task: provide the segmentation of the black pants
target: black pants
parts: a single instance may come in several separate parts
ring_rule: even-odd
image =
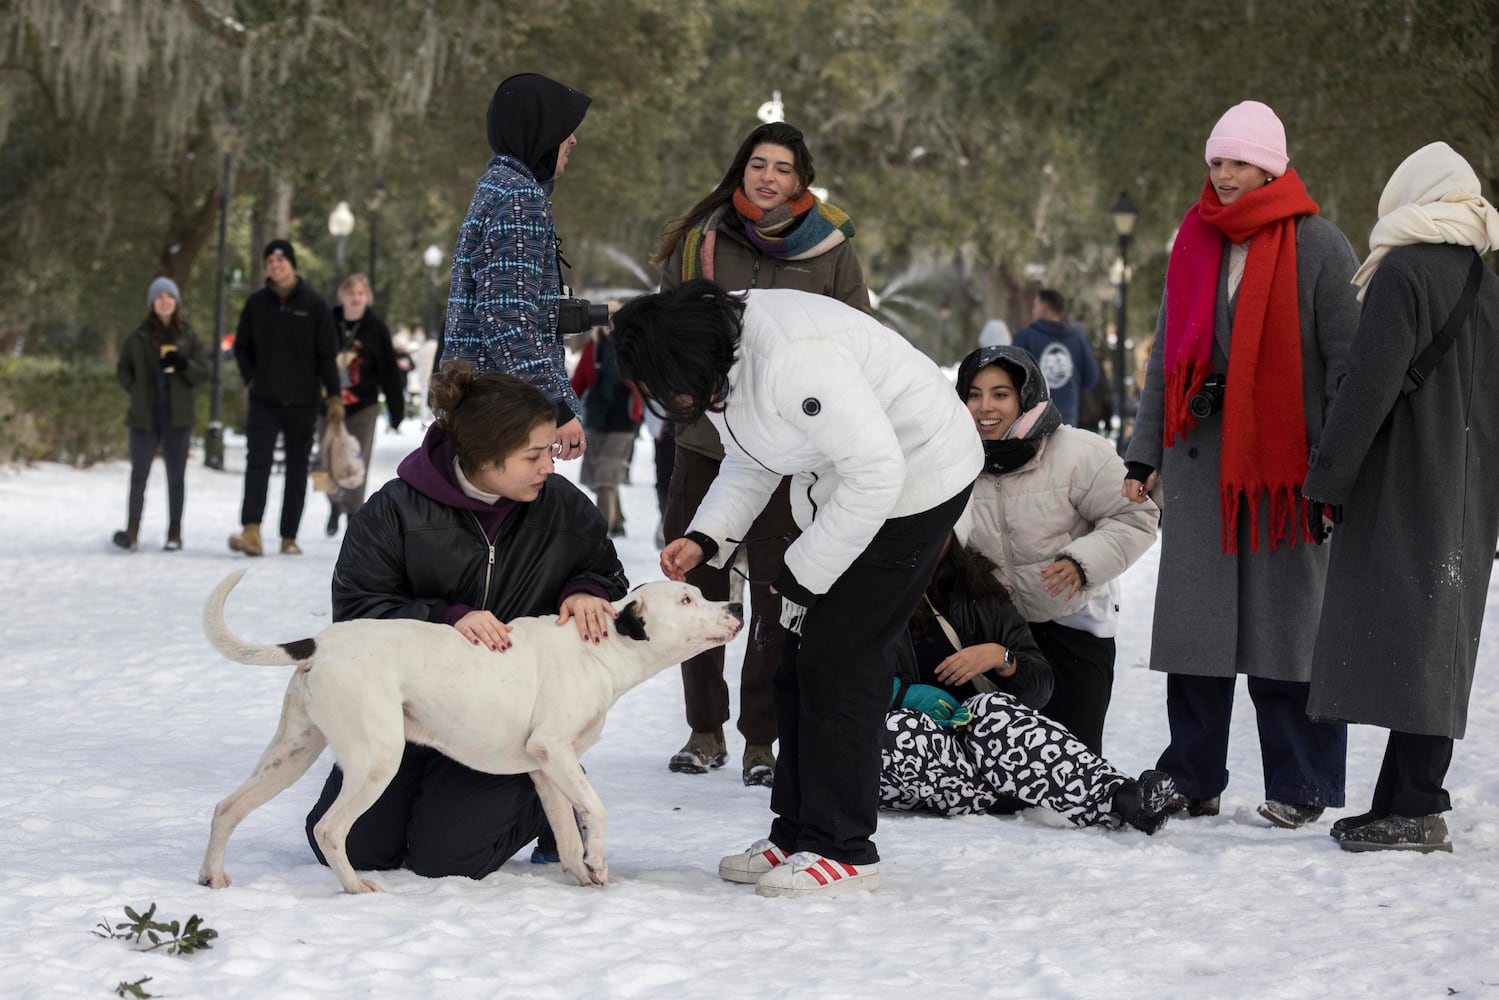
[[[894,675],[894,648],[934,572],[944,542],[968,500],[971,487],[929,511],[886,521],[869,545],[804,617],[801,636],[787,635],[775,684],[775,703],[780,743],[771,796],[774,818],[769,839],[786,852],[811,851],[854,866],[879,861],[871,838],[877,826],[881,770],[881,746]]]
[[[1028,623],[1039,648],[1052,667],[1055,682],[1051,699],[1039,711],[1068,730],[1094,754],[1102,756],[1102,739],[1106,715],[1111,699],[1117,645],[1112,637],[1099,637],[1078,629],[1052,622]]]
[[[1376,782],[1371,808],[1377,814],[1413,817],[1424,816],[1451,810],[1450,795],[1443,787],[1454,749],[1454,741],[1448,737],[1405,733],[1391,730],[1380,772]]]
[[[1308,806],[1339,807],[1344,805],[1347,729],[1342,723],[1312,721],[1305,713],[1310,684],[1249,676],[1247,688],[1255,705],[1266,799]],[[1172,777],[1181,793],[1194,799],[1218,796],[1227,787],[1229,776],[1226,764],[1236,678],[1170,674],[1167,679],[1167,705],[1171,742],[1156,765]]]
[[[462,875],[481,880],[550,827],[529,774],[494,775],[469,769],[429,747],[408,743],[398,772],[376,802],[354,822],[346,841],[347,855],[355,870],[390,870],[404,867],[424,877]],[[320,863],[327,865],[313,834],[313,828],[331,806],[342,786],[342,771],[335,766],[306,821],[307,838]]]
[[[284,489],[280,523],[280,538],[296,539],[306,494],[310,456],[319,406],[272,406],[251,400],[249,405],[246,430],[247,454],[241,524],[260,524],[263,519],[277,436],[283,437],[285,457]]]
[[[167,480],[169,526],[180,526],[185,498],[185,471],[191,439],[191,428],[157,428],[150,430],[130,429],[129,434],[129,447],[131,466],[131,476],[128,503],[128,521],[137,525],[142,517],[146,485],[158,445],[162,450]]]

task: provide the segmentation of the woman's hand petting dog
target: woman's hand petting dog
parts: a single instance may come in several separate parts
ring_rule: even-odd
[[[511,627],[498,619],[488,610],[474,610],[463,616],[454,626],[462,635],[475,645],[484,645],[495,651],[502,652],[510,648],[512,644],[509,635]]]
[[[606,599],[588,593],[576,592],[563,601],[557,623],[560,627],[570,619],[576,619],[580,637],[585,641],[597,643],[608,634],[608,622],[618,614],[612,603]]]

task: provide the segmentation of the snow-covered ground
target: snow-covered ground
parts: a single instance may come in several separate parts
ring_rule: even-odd
[[[904,997],[922,994],[994,997],[1427,997],[1499,995],[1496,876],[1499,872],[1499,689],[1494,627],[1485,639],[1468,732],[1451,769],[1453,855],[1346,855],[1325,835],[1330,819],[1298,832],[1273,829],[1254,814],[1262,791],[1252,710],[1241,686],[1223,816],[1174,822],[1156,837],[1060,827],[1054,816],[935,818],[884,814],[881,819],[882,889],[827,901],[766,899],[716,878],[716,861],[767,832],[768,791],[740,785],[737,735],[731,736],[731,766],[703,777],[670,774],[665,763],[686,736],[678,674],[670,670],[624,696],[584,763],[609,808],[609,887],[584,890],[554,866],[513,861],[483,882],[381,873],[385,894],[349,897],[311,857],[301,829],[328,763],[245,821],[228,847],[232,888],[213,892],[195,883],[213,804],[246,777],[276,725],[285,671],[232,664],[211,651],[199,628],[203,597],[233,568],[251,570],[228,603],[230,625],[252,641],[284,641],[312,634],[329,621],[329,576],[340,542],[323,537],[326,503],[312,494],[300,536],[306,555],[245,560],[224,548],[240,506],[243,441],[230,440],[228,472],[208,471],[195,453],[189,473],[184,551],[163,554],[165,493],[160,464],[152,474],[141,552],[125,556],[107,543],[124,518],[128,466],[0,468],[0,693],[0,994],[9,997],[104,996],[149,974],[146,990],[167,997]],[[1164,678],[1145,669],[1156,566],[1154,549],[1130,574],[1106,751],[1127,772],[1150,766],[1165,741]],[[143,953],[90,934],[96,924],[155,901],[166,919],[198,914],[221,934],[211,950],[187,958]],[[619,548],[633,582],[657,578],[650,443],[642,439],[624,501],[631,531]],[[1359,727],[1350,736],[1348,811],[1365,808],[1383,748],[1383,732]],[[374,478],[384,481],[421,432],[414,423],[377,439]],[[279,510],[280,479],[273,479],[268,525]]]

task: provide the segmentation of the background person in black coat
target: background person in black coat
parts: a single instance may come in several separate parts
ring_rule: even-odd
[[[501,653],[510,647],[508,619],[559,612],[559,628],[573,622],[583,642],[602,637],[628,584],[601,515],[583,492],[561,477],[552,478],[556,408],[538,388],[512,376],[492,372],[475,377],[468,362],[450,360],[432,382],[433,403],[438,415],[421,446],[400,464],[397,477],[379,489],[349,523],[332,580],[333,619],[410,618],[451,625],[471,641]],[[348,857],[356,870],[407,868],[423,876],[465,875],[477,879],[492,873],[522,846],[550,830],[529,774],[493,775],[469,769],[430,747],[408,743],[399,771],[381,797],[354,823],[347,840]],[[341,789],[341,772],[335,767],[305,824],[309,843],[322,862],[312,831]]]
[[[1036,711],[1052,696],[1053,673],[1020,612],[994,574],[994,564],[950,535],[932,579],[909,625],[909,641],[900,652],[896,685],[882,746],[881,806],[897,810],[924,810],[950,816],[995,811],[1011,798],[1023,805],[1048,807],[1078,826],[1133,826],[1149,834],[1163,826],[1174,785],[1164,772],[1147,770],[1134,780],[1092,751],[1062,726]]]
[[[323,299],[295,274],[295,252],[288,240],[276,239],[267,244],[262,259],[267,276],[266,285],[249,296],[239,318],[233,352],[249,396],[246,431],[247,449],[241,532],[229,537],[229,549],[251,556],[263,555],[261,528],[277,436],[284,442],[284,488],[280,521],[281,553],[301,554],[296,539],[305,501],[310,456],[318,414],[326,409],[330,417],[343,415],[336,362],[337,349],[331,315]]]

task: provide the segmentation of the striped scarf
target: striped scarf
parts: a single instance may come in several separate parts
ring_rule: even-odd
[[[753,205],[736,188],[731,204],[725,204],[706,216],[690,229],[684,238],[682,258],[682,281],[703,277],[714,280],[714,257],[719,224],[733,210],[751,244],[763,253],[781,260],[800,260],[818,257],[855,235],[855,226],[846,213],[806,192],[800,198],[766,212]]]

